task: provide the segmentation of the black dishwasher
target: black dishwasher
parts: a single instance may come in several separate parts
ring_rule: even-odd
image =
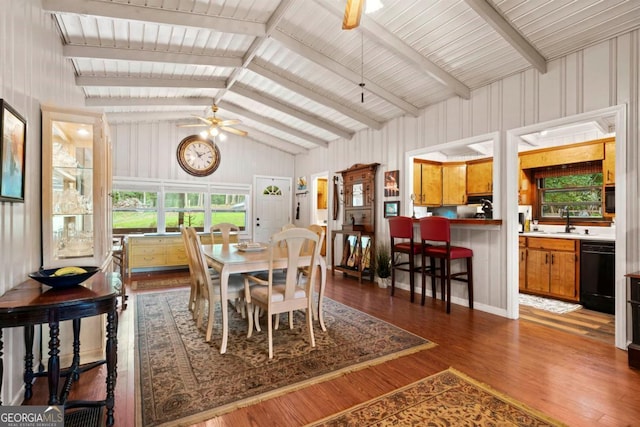
[[[615,242],[589,241],[581,241],[580,286],[580,302],[585,308],[597,311],[611,314],[615,313]]]

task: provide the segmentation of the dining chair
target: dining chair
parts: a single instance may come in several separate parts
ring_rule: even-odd
[[[314,320],[318,319],[322,330],[326,332],[322,311],[322,302],[324,295],[324,287],[321,281],[320,283],[318,293],[318,300],[317,304],[313,304],[313,312]],[[325,236],[325,228],[316,224],[311,224],[306,228],[317,234],[319,238],[317,245],[322,249]],[[308,268],[299,269],[300,273],[310,278],[310,272]],[[305,252],[309,252],[313,249],[310,244],[305,248]],[[313,293],[315,297],[315,282],[311,284]],[[321,269],[320,265],[317,265],[317,269]],[[322,256],[319,251],[318,257]]]
[[[394,295],[397,270],[404,271],[409,273],[410,287],[410,301],[414,302],[415,286],[415,281],[414,274],[422,272],[422,266],[416,265],[415,257],[420,255],[422,250],[420,245],[414,242],[414,226],[412,218],[405,216],[397,216],[389,218],[389,224],[391,255],[391,296]],[[402,258],[407,255],[407,259]]]
[[[436,278],[441,278],[441,285],[442,299],[445,300],[445,289],[446,291],[446,312],[450,314],[451,294],[451,280],[467,282],[468,289],[469,307],[473,310],[473,270],[472,265],[473,251],[469,248],[451,245],[450,228],[449,218],[432,216],[421,218],[419,222],[420,226],[420,232],[422,259],[422,265],[426,265],[426,258],[430,258],[430,268],[423,268],[422,285],[422,306],[425,301],[425,282],[426,276],[431,276],[433,297],[436,298]],[[450,261],[463,258],[466,262],[466,270],[452,273]],[[434,263],[436,258],[440,260],[440,268],[436,269]]]
[[[208,314],[205,341],[209,342],[211,339],[215,317],[215,311],[216,303],[221,301],[220,278],[213,278],[209,271],[207,260],[201,246],[200,238],[193,227],[187,228],[187,233],[195,259],[196,273],[196,281],[199,286],[198,297],[196,301],[197,309],[196,307],[197,316],[196,323],[199,328],[202,324],[205,303],[208,309]],[[242,276],[233,274],[229,276],[227,292],[227,299],[234,302],[244,299],[245,284]]]
[[[273,337],[272,316],[297,310],[305,310],[310,344],[315,348],[315,340],[313,332],[312,316],[312,286],[315,280],[316,269],[311,267],[315,265],[320,248],[318,235],[312,231],[304,228],[292,228],[275,234],[271,237],[268,249],[269,265],[267,280],[255,275],[245,274],[245,298],[248,306],[249,320],[248,337],[251,337],[253,330],[253,322],[259,323],[259,308],[267,312],[267,322],[269,349],[269,359],[273,358]],[[282,251],[286,251],[287,267],[283,281],[274,280],[274,274],[278,269],[274,269],[274,258]],[[305,267],[309,269],[310,275],[304,283],[300,283],[303,275],[298,274],[298,267]],[[305,249],[310,242],[313,248],[307,262],[301,263],[300,258],[306,256]],[[252,282],[258,286],[249,287]],[[250,314],[253,309],[254,321]],[[289,328],[294,328],[291,320]],[[280,246],[284,242],[287,246]]]
[[[181,226],[180,229],[184,245],[185,245],[185,251],[187,259],[190,279],[190,290],[188,308],[193,314],[194,320],[197,316],[197,303],[199,288],[199,277],[198,266],[196,263],[196,257],[193,251],[191,243],[189,239],[188,227]]]
[[[231,223],[218,223],[211,226],[210,230],[212,241],[212,243],[218,243],[218,236],[213,233],[220,232],[222,241],[221,244],[227,245],[233,241],[231,240],[235,240],[234,243],[237,243],[237,234],[232,236],[230,232],[239,232],[240,228],[236,225]]]

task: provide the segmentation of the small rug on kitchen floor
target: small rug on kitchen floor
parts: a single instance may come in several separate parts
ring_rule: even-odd
[[[227,351],[223,356],[219,352],[221,337],[220,328],[215,328],[211,343],[204,342],[204,329],[198,329],[187,306],[189,289],[136,294],[136,341],[137,345],[136,372],[139,377],[139,417],[137,425],[149,426],[172,425],[189,425],[209,419],[220,414],[332,378],[435,346],[432,342],[347,306],[326,298],[324,304],[324,318],[327,331],[323,332],[315,322],[315,348],[309,347],[303,312],[295,312],[294,329],[289,329],[286,314],[282,316],[280,329],[273,336],[274,358],[269,361],[266,326],[247,340],[247,322],[235,310],[231,310]],[[218,308],[214,325],[221,325],[221,314]]]
[[[568,303],[562,301],[545,298],[527,294],[519,293],[519,303],[528,306],[558,314],[565,314],[582,308],[582,305],[578,304]]]
[[[382,396],[316,422],[309,425],[314,427],[325,426],[355,427],[370,426],[380,427],[405,425],[424,426],[562,426],[565,425],[485,385],[452,368],[448,369]]]

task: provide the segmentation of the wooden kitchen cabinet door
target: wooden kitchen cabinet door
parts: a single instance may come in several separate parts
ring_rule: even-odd
[[[443,183],[442,166],[438,164],[424,163],[422,165],[422,180],[421,184],[423,196],[423,205],[432,206],[438,206],[442,205],[443,187]]]
[[[467,185],[466,189],[467,195],[476,195],[491,194],[493,190],[493,159],[485,159],[477,161],[471,161],[467,163],[467,168],[466,175]]]
[[[529,248],[527,251],[526,262],[526,289],[533,292],[538,292],[549,293],[549,291],[550,257],[549,251]]]
[[[549,292],[554,295],[573,299],[577,299],[576,273],[577,261],[575,252],[559,252],[555,251],[550,253],[551,257]]]
[[[442,166],[442,205],[456,205],[465,204],[466,200],[466,163],[449,163]]]

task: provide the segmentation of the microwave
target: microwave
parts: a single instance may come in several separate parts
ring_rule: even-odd
[[[612,188],[605,188],[605,212],[608,213],[615,213],[615,187],[610,187]]]

